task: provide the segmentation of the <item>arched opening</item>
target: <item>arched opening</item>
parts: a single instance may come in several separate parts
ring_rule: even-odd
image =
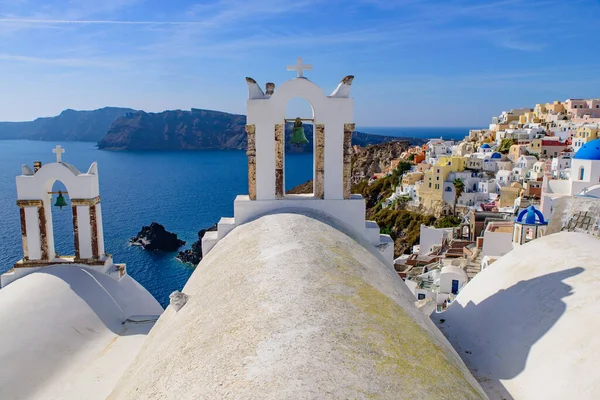
[[[310,194],[314,193],[314,173],[315,169],[314,146],[314,112],[311,104],[307,99],[295,97],[291,99],[286,106],[285,123],[284,170],[284,192],[286,193],[302,184],[306,184],[294,191],[295,194]],[[303,130],[308,143],[297,143],[297,140],[302,136],[294,133],[295,121],[296,118],[300,118],[302,123]],[[313,181],[312,185],[307,182]]]
[[[584,175],[585,171],[583,166],[579,168],[579,180],[583,181],[584,179]]]
[[[49,191],[53,194],[48,194],[50,202],[47,213],[48,226],[52,228],[47,232],[48,245],[50,249],[54,246],[55,258],[64,258],[65,256],[74,257],[75,253],[74,239],[73,218],[71,200],[66,187],[60,180],[56,180],[48,185]],[[60,195],[57,193],[62,191],[62,197],[67,205],[61,208],[55,205]]]

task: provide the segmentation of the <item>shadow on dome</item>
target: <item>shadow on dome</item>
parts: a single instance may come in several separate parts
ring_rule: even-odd
[[[524,370],[530,350],[534,344],[548,332],[566,310],[566,304],[561,300],[573,294],[572,287],[562,281],[586,271],[581,267],[575,267],[517,283],[506,290],[499,291],[477,304],[470,301],[465,308],[455,301],[446,313],[436,315],[436,324],[448,338],[477,379],[487,391],[491,386],[495,392],[504,387],[499,379],[513,379]],[[507,400],[513,399],[505,388],[502,393],[494,393]]]
[[[77,266],[56,266],[41,270],[35,273],[51,275],[65,282],[80,300],[84,301],[87,306],[103,324],[107,329],[120,336],[136,335],[140,332],[136,329],[127,329],[124,324],[127,318],[136,315],[144,315],[153,316],[161,313],[160,306],[150,294],[139,291],[139,285],[127,276],[118,281],[101,273]]]

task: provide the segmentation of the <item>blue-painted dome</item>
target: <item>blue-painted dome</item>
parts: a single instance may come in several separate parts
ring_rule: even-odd
[[[501,159],[502,157],[502,155],[500,153],[496,152],[494,152],[491,156],[492,159]]]
[[[480,147],[484,149],[489,149],[490,147],[490,145],[486,143],[485,143]]]
[[[544,219],[543,214],[532,205],[526,209],[521,211],[518,216],[516,221],[517,223],[533,225],[537,224],[541,225],[545,225],[548,223]]]
[[[583,145],[573,158],[583,160],[600,160],[600,139],[595,139]]]

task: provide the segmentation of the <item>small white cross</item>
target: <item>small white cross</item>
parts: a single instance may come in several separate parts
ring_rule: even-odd
[[[287,66],[287,70],[290,71],[297,71],[297,77],[298,77],[302,78],[304,70],[312,70],[312,64],[302,64],[302,58],[298,56],[297,60],[297,64],[295,65]]]
[[[65,151],[60,145],[58,145],[52,150],[56,155],[57,163],[63,162],[62,161],[62,153],[66,152]]]

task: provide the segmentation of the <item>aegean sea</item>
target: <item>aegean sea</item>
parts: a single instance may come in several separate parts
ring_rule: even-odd
[[[236,195],[247,193],[247,159],[244,151],[228,151],[118,152],[98,150],[95,142],[54,142],[15,140],[3,140],[0,144],[0,273],[4,273],[23,256],[20,235],[19,209],[16,205],[16,190],[15,177],[21,174],[21,164],[33,165],[33,161],[56,162],[52,149],[57,143],[66,149],[63,159],[85,173],[93,161],[98,163],[106,251],[112,255],[115,262],[126,263],[129,274],[152,293],[163,306],[167,305],[170,292],[181,289],[195,268],[175,260],[177,253],[150,252],[128,244],[129,238],[137,234],[141,227],[156,221],[188,243],[180,250],[189,248],[197,238],[198,230],[214,225],[222,216],[233,216],[233,201]],[[422,138],[439,137],[458,139],[468,134],[468,128],[378,128],[360,127],[359,130],[375,134]],[[72,215],[69,208],[60,209],[53,207],[52,213],[57,253],[64,255],[73,254]],[[286,190],[312,178],[312,154],[291,154],[286,157]],[[60,182],[55,182],[53,190],[65,189]]]

